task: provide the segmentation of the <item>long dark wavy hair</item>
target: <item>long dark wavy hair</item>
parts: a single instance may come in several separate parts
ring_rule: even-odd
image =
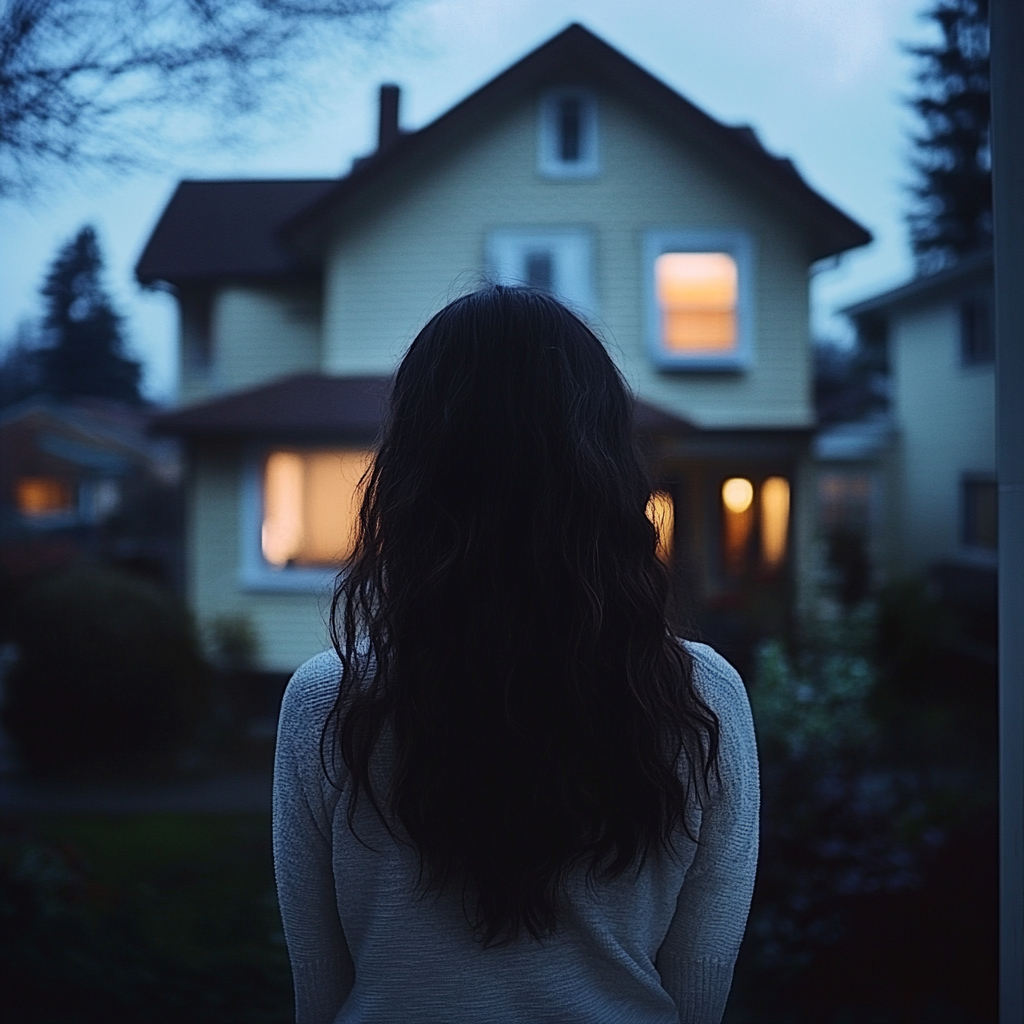
[[[339,695],[320,744],[325,769],[335,785],[338,751],[352,777],[347,806],[350,829],[362,791],[393,835],[418,850],[423,895],[459,884],[468,921],[485,946],[554,932],[567,873],[585,863],[591,876],[613,877],[670,848],[677,827],[691,835],[690,810],[704,801],[717,758],[719,722],[693,686],[691,656],[666,627],[668,577],[656,554],[656,531],[646,513],[652,489],[635,440],[630,394],[603,345],[587,326],[551,296],[535,290],[498,285],[459,298],[433,317],[414,340],[397,373],[386,428],[365,484],[354,556],[337,581],[331,612],[332,638],[343,667]],[[385,730],[393,730],[394,753],[386,795],[373,790],[370,761]]]

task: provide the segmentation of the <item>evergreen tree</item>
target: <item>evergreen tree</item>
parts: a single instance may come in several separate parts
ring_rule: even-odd
[[[990,113],[988,0],[939,0],[924,16],[934,21],[941,33],[941,43],[906,48],[920,60],[916,78],[920,93],[909,102],[924,123],[921,131],[912,137],[917,151],[912,163],[918,178],[911,191],[916,201],[908,217],[912,245],[919,272],[927,273],[951,264],[963,256],[992,245],[992,206],[989,137]]]
[[[59,400],[88,396],[105,398],[130,404],[141,404],[139,386],[141,365],[123,354],[122,321],[101,283],[103,263],[95,231],[91,226],[86,226],[59,251],[42,288],[46,306],[43,328],[49,344],[39,353],[41,366],[41,389]]]

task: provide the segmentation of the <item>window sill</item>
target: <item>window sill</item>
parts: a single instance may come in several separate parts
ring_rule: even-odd
[[[253,593],[272,593],[321,594],[331,591],[338,570],[329,567],[320,569],[304,568],[289,568],[275,569],[265,564],[245,566],[239,574],[239,585],[242,590]]]

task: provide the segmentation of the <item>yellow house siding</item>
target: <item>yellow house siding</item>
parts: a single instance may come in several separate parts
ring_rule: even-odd
[[[739,181],[664,130],[644,113],[611,96],[598,94],[601,172],[593,179],[550,180],[536,174],[536,102],[523,103],[497,119],[466,144],[424,161],[412,174],[380,181],[356,210],[346,209],[326,258],[323,367],[331,373],[362,374],[389,372],[424,321],[453,297],[476,286],[483,274],[487,232],[504,227],[578,227],[590,230],[594,242],[595,325],[639,394],[704,426],[803,426],[811,423],[806,260],[797,230],[749,181]],[[650,362],[643,333],[643,238],[646,230],[740,229],[750,234],[756,250],[755,357],[750,370],[728,373],[659,373]]]
[[[932,560],[953,555],[960,545],[960,483],[964,473],[995,474],[995,394],[993,365],[963,366],[960,359],[958,307],[953,303],[928,306],[894,315],[892,330],[894,401],[901,437],[902,493],[899,497],[901,525],[901,570],[915,572]]]
[[[183,364],[181,368],[180,403],[186,405],[224,393],[260,385],[270,380],[295,373],[320,369],[320,306],[318,290],[310,287],[283,287],[230,285],[219,289],[212,304],[211,343],[212,358],[208,369],[198,371]]]
[[[289,672],[329,645],[324,619],[329,602],[326,595],[309,593],[259,593],[246,590],[239,585],[242,454],[240,447],[205,445],[193,453],[190,472],[188,520],[188,573],[190,603],[202,626],[221,615],[244,615],[251,621],[259,640],[262,669]]]

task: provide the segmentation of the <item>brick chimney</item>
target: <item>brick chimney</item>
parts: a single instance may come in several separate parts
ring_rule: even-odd
[[[399,112],[400,90],[396,84],[384,84],[380,86],[379,99],[379,116],[378,151],[382,151],[392,144],[402,134],[399,125]]]

